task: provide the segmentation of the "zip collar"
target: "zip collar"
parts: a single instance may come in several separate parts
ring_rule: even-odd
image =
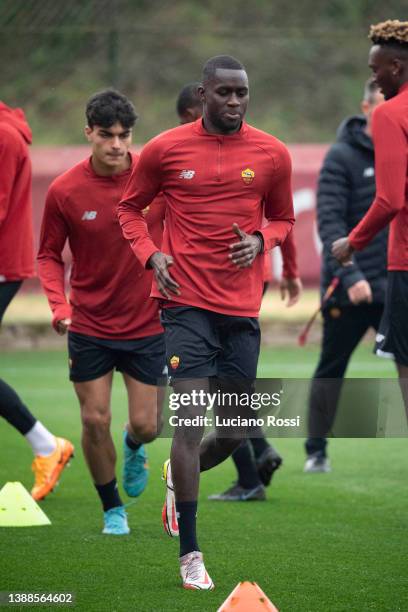
[[[202,118],[200,118],[194,122],[193,126],[193,130],[198,134],[209,138],[213,138],[221,142],[241,139],[247,135],[248,131],[248,124],[244,121],[242,121],[240,129],[236,132],[232,134],[210,134],[204,127]]]

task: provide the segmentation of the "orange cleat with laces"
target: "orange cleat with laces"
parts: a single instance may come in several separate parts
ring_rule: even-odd
[[[74,447],[71,442],[63,438],[56,437],[56,448],[54,452],[47,456],[36,456],[32,464],[32,469],[35,476],[35,482],[31,492],[32,497],[37,501],[44,499],[53,489],[56,485],[63,470],[73,456],[74,452]]]

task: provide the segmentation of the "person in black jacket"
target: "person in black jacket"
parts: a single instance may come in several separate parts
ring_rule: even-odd
[[[352,265],[343,268],[331,254],[331,246],[334,240],[349,233],[365,214],[372,202],[375,194],[374,151],[371,135],[371,118],[374,108],[384,100],[376,84],[371,79],[366,83],[362,105],[363,116],[353,116],[343,121],[338,130],[337,139],[330,149],[324,161],[319,178],[317,201],[318,230],[323,245],[321,279],[321,295],[323,296],[334,278],[340,279],[338,285],[331,297],[322,309],[323,323],[323,335],[320,359],[312,381],[309,403],[308,438],[305,445],[307,454],[304,472],[329,472],[330,466],[326,451],[327,442],[326,437],[333,425],[343,377],[352,353],[369,328],[378,329],[385,301],[386,276],[387,231],[380,232],[364,251],[355,254]],[[329,382],[321,379],[338,379]]]

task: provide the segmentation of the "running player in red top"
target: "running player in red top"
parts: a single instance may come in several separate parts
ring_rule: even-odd
[[[243,442],[231,455],[237,470],[237,481],[224,492],[209,496],[209,500],[220,501],[261,501],[266,499],[265,487],[269,486],[273,475],[282,463],[282,458],[267,440],[261,427],[251,428],[251,437]],[[302,288],[297,266],[296,248],[292,231],[281,246],[283,262],[283,273],[279,284],[282,300],[287,299],[287,307],[293,306],[299,299]],[[176,105],[177,112],[181,125],[194,121],[202,116],[202,101],[198,91],[200,83],[194,81],[184,86],[179,94]],[[264,295],[269,284],[273,279],[272,271],[271,252],[264,254],[263,291]]]
[[[31,164],[28,146],[32,143],[32,134],[22,109],[12,109],[0,101],[0,326],[8,306],[20,288],[25,279],[35,276],[32,217],[31,178]],[[30,411],[12,387],[0,378],[0,416],[7,420],[29,443],[35,456],[32,466],[36,481],[30,493],[36,501],[41,500],[51,492],[57,483],[64,468],[73,454],[74,448],[70,441],[54,436]]]
[[[387,293],[384,313],[377,338],[377,348],[384,352],[393,354],[397,367],[408,418],[408,209],[408,21],[403,22],[390,20],[371,27],[370,37],[373,44],[369,56],[369,63],[374,79],[384,95],[386,102],[379,106],[373,114],[372,131],[375,153],[376,197],[369,210],[361,221],[346,238],[341,238],[333,243],[333,255],[346,266],[350,261],[354,250],[362,250],[376,234],[390,223],[390,228],[388,248],[388,270]]]
[[[188,417],[205,417],[207,403],[194,396],[194,392],[208,392],[212,389],[233,392],[251,389],[256,373],[260,342],[258,315],[263,291],[263,252],[283,242],[291,230],[294,220],[291,190],[291,162],[286,147],[275,138],[246,124],[244,118],[249,98],[248,77],[242,64],[230,56],[218,56],[207,61],[199,91],[203,104],[203,118],[161,134],[146,145],[119,206],[119,217],[123,230],[140,262],[156,272],[151,294],[163,301],[162,321],[165,328],[167,358],[175,394],[186,393],[187,402],[177,412],[179,426],[175,427],[170,463],[164,465],[167,488],[165,515],[168,534],[180,534],[180,570],[184,588],[205,590],[213,588],[213,582],[206,571],[196,537],[196,520],[199,472],[215,466],[228,457],[241,442],[243,432],[219,430],[202,441],[203,427],[189,427]],[[150,237],[142,211],[161,190],[166,201],[166,219],[161,253]],[[225,416],[225,407],[219,406],[219,416]],[[262,227],[263,216],[268,220],[267,226]],[[173,475],[176,507],[172,483]]]
[[[127,517],[118,490],[115,475],[115,450],[110,432],[110,401],[114,369],[122,372],[128,395],[129,421],[124,436],[124,464],[123,485],[129,496],[139,496],[147,483],[146,455],[143,444],[151,441],[157,436],[158,420],[158,384],[165,370],[165,353],[163,332],[159,319],[157,301],[149,299],[152,275],[139,264],[123,237],[116,215],[116,207],[138,158],[129,152],[136,115],[132,104],[126,97],[112,89],[93,95],[86,107],[87,126],[85,132],[93,150],[91,156],[57,178],[49,187],[43,221],[38,259],[40,276],[53,313],[53,324],[58,334],[68,333],[70,376],[80,403],[83,429],[82,442],[84,453],[104,511],[104,533],[119,535],[128,533]],[[143,213],[155,244],[161,244],[162,220],[160,206],[154,206]],[[67,239],[72,253],[69,302],[66,298],[62,254]]]

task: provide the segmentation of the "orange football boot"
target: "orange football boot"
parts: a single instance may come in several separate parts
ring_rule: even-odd
[[[47,456],[36,456],[32,464],[32,469],[35,476],[35,482],[31,492],[32,497],[37,501],[44,499],[53,489],[56,485],[63,470],[73,456],[74,452],[74,447],[71,442],[63,438],[56,437],[56,448],[54,452]]]

